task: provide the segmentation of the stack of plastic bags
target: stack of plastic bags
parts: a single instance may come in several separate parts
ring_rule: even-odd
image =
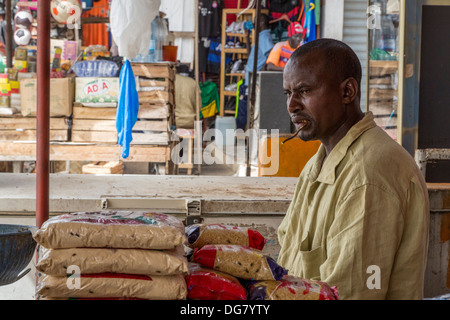
[[[40,246],[36,268],[39,271],[36,288],[37,299],[138,299],[161,300],[181,300],[187,297],[185,277],[188,271],[188,264],[183,245],[186,241],[183,222],[172,216],[145,212],[80,212],[53,217],[44,223],[33,235]]]
[[[288,276],[288,271],[277,264],[273,259],[262,252],[266,242],[265,238],[258,232],[252,229],[220,224],[197,224],[186,227],[187,245],[194,250],[192,257],[193,262],[189,264],[190,271],[186,278],[188,293],[188,299],[211,300],[338,300],[336,287],[331,288],[325,283]]]

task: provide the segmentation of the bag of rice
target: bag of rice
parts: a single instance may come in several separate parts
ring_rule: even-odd
[[[260,250],[264,248],[266,240],[258,231],[247,228],[221,224],[196,224],[186,227],[186,235],[189,247],[194,248],[199,248],[209,244],[225,244],[246,246]]]
[[[78,248],[56,249],[47,249],[40,246],[38,261],[36,267],[37,270],[48,275],[59,276],[67,276],[69,266],[77,266],[82,274],[111,273],[140,274],[143,275],[165,275],[184,274],[188,272],[188,264],[187,259],[184,255],[184,250],[181,245],[177,249],[164,251],[141,249],[121,249],[99,248]]]
[[[248,289],[248,300],[339,300],[336,287],[330,287],[324,282],[308,280],[296,277],[287,276],[278,281],[258,281],[250,285]]]
[[[230,275],[217,271],[211,269],[203,268],[195,264],[189,264],[189,273],[186,278],[188,293],[187,297],[190,299],[199,300],[247,300],[247,292],[245,289],[236,278]]]
[[[175,217],[169,215],[147,212],[139,212],[112,211],[108,212],[80,212],[56,216],[46,221],[33,235],[34,239],[41,245],[47,248],[59,249],[62,248],[93,247],[156,249],[162,250],[169,249],[173,249],[185,243],[184,225],[180,220]]]
[[[36,287],[36,294],[44,299],[53,298],[82,298],[86,299],[103,298],[112,298],[116,299],[127,298],[154,300],[182,300],[186,299],[187,293],[186,283],[183,275],[161,276],[152,276],[117,274],[95,274],[91,275],[81,275],[79,279],[79,287],[76,282],[76,279],[64,277],[57,277],[46,275],[42,275],[38,280]]]
[[[280,280],[287,272],[287,270],[278,265],[271,257],[264,255],[261,251],[251,248],[238,245],[206,245],[199,249],[195,249],[193,257],[194,261],[203,266],[224,272],[238,278],[249,280]]]

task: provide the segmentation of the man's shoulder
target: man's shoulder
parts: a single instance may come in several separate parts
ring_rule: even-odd
[[[404,147],[394,140],[381,128],[377,126],[366,131],[361,136],[351,148],[351,160],[349,164],[354,167],[358,167],[358,171],[360,175],[364,176],[366,180],[372,183],[381,181],[390,185],[395,183],[400,184],[407,184],[414,177],[421,175],[417,165],[413,157],[408,153]]]

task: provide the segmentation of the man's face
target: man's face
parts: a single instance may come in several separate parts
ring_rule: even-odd
[[[324,57],[319,53],[314,53],[289,61],[284,70],[283,85],[285,93],[287,97],[287,107],[291,120],[295,125],[297,129],[302,126],[303,127],[298,136],[304,141],[317,140],[325,141],[332,139],[333,135],[345,119],[345,106],[342,100],[342,95],[341,84],[335,77],[334,72],[327,70],[323,66],[323,62]]]
[[[288,40],[290,46],[295,49],[296,48],[300,45],[302,39],[302,35],[301,33],[297,33],[299,34],[292,35]]]

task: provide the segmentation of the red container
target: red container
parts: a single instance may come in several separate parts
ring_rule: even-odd
[[[163,45],[163,61],[167,61],[176,62],[177,60],[177,46],[165,45]]]

